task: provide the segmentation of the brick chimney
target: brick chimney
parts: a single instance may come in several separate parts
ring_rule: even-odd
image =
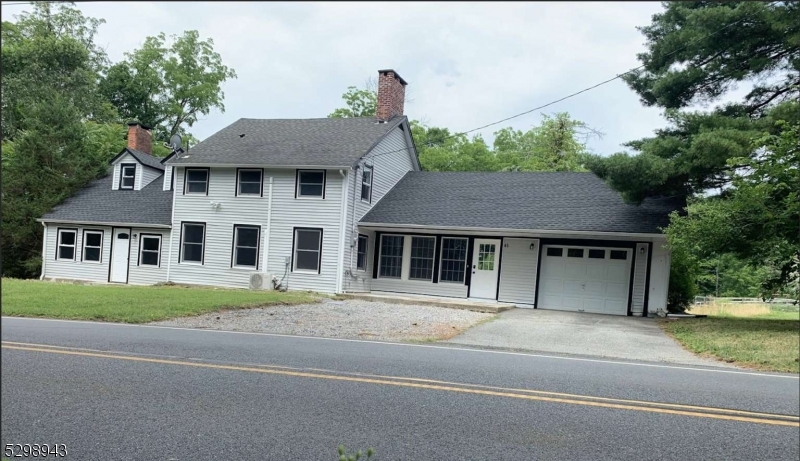
[[[403,115],[406,81],[400,77],[393,69],[379,70],[377,98],[376,118],[381,121],[386,121],[395,115]]]
[[[135,121],[128,122],[127,148],[137,150],[152,155],[152,136],[149,128]]]

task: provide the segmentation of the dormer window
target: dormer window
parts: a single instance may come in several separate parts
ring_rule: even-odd
[[[119,189],[134,189],[136,169],[136,164],[122,164],[120,167],[120,182]]]

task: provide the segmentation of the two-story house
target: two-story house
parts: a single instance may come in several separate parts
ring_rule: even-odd
[[[44,227],[42,278],[137,284],[165,282],[247,288],[273,288],[273,280],[283,288],[324,292],[384,292],[495,300],[520,306],[639,316],[666,307],[670,257],[661,230],[676,204],[661,200],[647,200],[640,206],[628,205],[602,181],[590,173],[447,173],[421,172],[408,120],[403,114],[406,82],[392,69],[379,72],[378,109],[375,117],[291,120],[240,119],[189,150],[174,152],[163,160],[150,155],[151,137],[147,128],[135,123],[129,125],[128,146],[111,161],[108,175],[92,183],[39,219]]]

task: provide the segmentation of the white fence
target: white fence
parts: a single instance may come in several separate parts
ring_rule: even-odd
[[[764,300],[760,298],[724,297],[716,298],[712,296],[696,296],[694,300],[694,304],[705,304],[715,302],[719,303],[740,304],[758,303],[781,304],[796,304],[799,302],[795,299],[783,298],[775,298],[768,300]]]

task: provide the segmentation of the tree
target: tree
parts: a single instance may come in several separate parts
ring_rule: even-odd
[[[36,3],[33,12],[17,16],[18,22],[2,22],[2,109],[2,165],[3,171],[2,192],[3,276],[26,277],[35,276],[41,262],[41,225],[35,221],[56,204],[105,171],[113,149],[117,152],[122,148],[124,129],[110,123],[117,118],[114,108],[97,95],[98,73],[105,61],[105,55],[92,41],[100,20],[84,17],[78,10],[62,4],[55,8],[45,3]]]
[[[588,153],[585,143],[590,136],[600,136],[599,132],[591,129],[583,122],[571,119],[568,113],[564,112],[550,116],[542,114],[543,119],[540,125],[525,132],[506,127],[495,133],[494,150],[503,171],[585,171],[583,164]]]
[[[346,118],[357,117],[374,116],[376,112],[377,102],[377,91],[370,89],[359,89],[354,86],[350,86],[341,98],[345,101],[346,107],[337,109],[327,116],[330,118]]]
[[[781,121],[776,123],[780,128],[780,135],[765,133],[753,140],[753,147],[758,153],[757,157],[732,158],[729,163],[736,168],[730,189],[720,196],[695,200],[688,206],[686,215],[673,214],[667,233],[671,245],[684,248],[698,261],[714,259],[717,254],[729,253],[766,272],[762,279],[762,293],[769,298],[797,281],[800,258],[800,123],[791,124]],[[795,109],[800,110],[800,105],[794,104]]]
[[[140,49],[127,53],[125,60],[110,67],[100,85],[100,91],[116,108],[124,119],[134,119],[153,128],[155,140],[166,141],[174,134],[186,134],[186,128],[193,126],[200,115],[207,115],[213,108],[224,112],[222,83],[237,76],[235,71],[223,64],[221,56],[213,50],[213,39],[201,40],[197,31],[185,31],[182,36],[172,35],[168,44],[166,35],[162,33],[154,37],[148,37]]]
[[[745,97],[739,110],[750,115],[757,115],[771,104],[796,99],[800,92],[800,5],[796,2],[743,2],[665,2],[665,12],[654,15],[650,25],[638,28],[647,39],[648,50],[637,56],[644,66],[642,70],[623,76],[624,80],[640,95],[643,103],[668,108],[681,108],[700,102],[713,102],[733,88],[737,82],[752,82],[755,86]]]

